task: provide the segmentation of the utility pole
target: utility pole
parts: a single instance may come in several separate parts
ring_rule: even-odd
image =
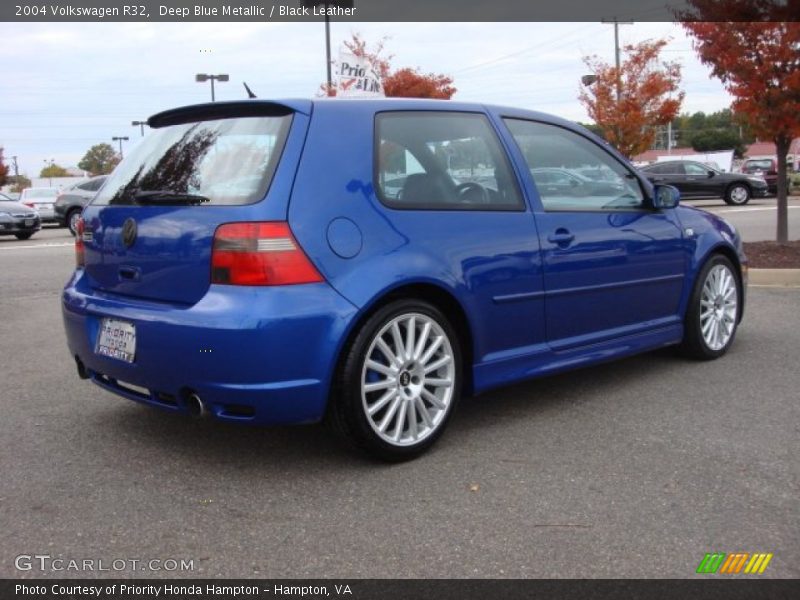
[[[634,21],[619,20],[617,16],[610,18],[601,19],[601,23],[606,24],[614,24],[615,62],[617,74],[617,81],[616,92],[617,100],[619,101],[621,94],[620,63],[619,29],[619,24],[628,25],[632,25]]]
[[[18,170],[18,156],[15,155],[10,157],[13,162],[14,171],[15,175],[15,180],[18,186],[19,171]]]

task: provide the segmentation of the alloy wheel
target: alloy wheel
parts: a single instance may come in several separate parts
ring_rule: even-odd
[[[419,313],[407,313],[395,317],[380,329],[371,341],[365,356],[361,379],[362,408],[370,426],[383,441],[394,446],[411,446],[419,443],[435,432],[444,421],[452,404],[456,374],[453,347],[443,327],[432,317]]]

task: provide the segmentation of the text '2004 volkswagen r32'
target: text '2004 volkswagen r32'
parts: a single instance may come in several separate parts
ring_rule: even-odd
[[[442,434],[462,394],[476,394],[508,383],[675,344],[694,357],[713,359],[729,350],[743,311],[747,271],[739,234],[721,218],[679,204],[675,188],[649,185],[619,153],[585,130],[559,118],[523,110],[441,101],[254,100],[177,108],[150,118],[153,131],[119,166],[84,212],[76,241],[77,269],[63,292],[63,313],[69,348],[81,376],[118,395],[162,409],[245,423],[310,423],[325,419],[354,444],[387,460],[401,460],[421,454]]]

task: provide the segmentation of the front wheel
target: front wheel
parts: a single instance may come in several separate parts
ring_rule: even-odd
[[[359,448],[383,460],[400,461],[417,457],[429,448],[442,434],[458,402],[462,376],[461,355],[457,337],[451,325],[437,308],[425,302],[413,300],[399,300],[380,309],[363,324],[351,344],[343,361],[337,386],[328,417],[335,428]]]
[[[33,233],[28,232],[30,233],[19,233],[15,234],[15,237],[19,240],[27,240],[31,238],[33,234]]]
[[[682,347],[685,353],[694,358],[709,360],[717,358],[726,353],[734,339],[739,319],[741,293],[739,279],[730,260],[723,255],[714,255],[704,266],[699,275],[690,298],[684,323],[685,329]]]
[[[750,189],[745,184],[735,184],[730,186],[726,192],[725,198],[725,202],[730,205],[744,205],[748,203],[751,196]]]

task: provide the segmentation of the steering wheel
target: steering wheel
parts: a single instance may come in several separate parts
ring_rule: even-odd
[[[488,190],[483,186],[475,182],[463,182],[465,183],[458,184],[455,189],[456,193],[461,201],[466,202],[473,202],[468,196],[474,191],[478,191],[480,195],[479,200],[475,203],[480,203],[487,204],[491,202]]]

